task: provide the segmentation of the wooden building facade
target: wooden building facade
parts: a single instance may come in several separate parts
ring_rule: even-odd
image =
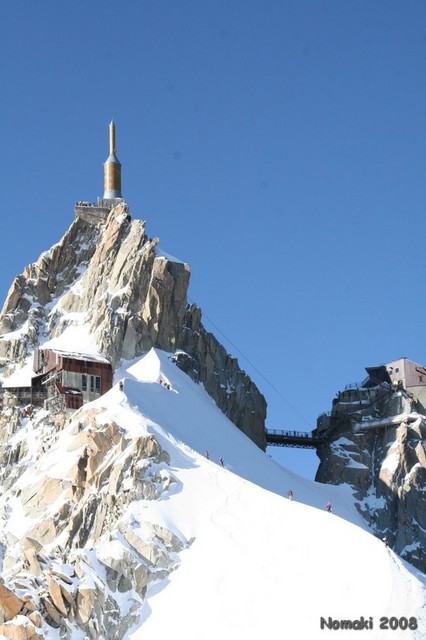
[[[47,393],[47,397],[54,402],[62,403],[66,409],[78,409],[85,403],[94,400],[112,388],[113,376],[111,364],[105,359],[83,354],[67,352],[55,349],[35,349],[33,366],[35,374],[32,380],[32,388],[34,392],[45,389]]]

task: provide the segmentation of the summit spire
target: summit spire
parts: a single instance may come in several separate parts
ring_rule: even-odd
[[[109,125],[109,141],[110,143],[109,148],[109,152],[110,156],[115,155],[116,151],[115,144],[115,124],[113,120],[112,119]]]
[[[115,135],[115,124],[112,119],[109,125],[109,156],[104,165],[104,199],[111,199],[122,198],[121,189],[121,164],[116,156]]]

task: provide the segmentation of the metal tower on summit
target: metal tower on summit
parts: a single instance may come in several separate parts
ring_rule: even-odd
[[[112,120],[109,125],[109,155],[104,164],[104,194],[102,199],[97,198],[97,202],[81,201],[76,202],[74,209],[75,217],[86,221],[92,224],[99,224],[104,223],[107,219],[111,210],[121,205],[123,211],[130,217],[127,205],[122,197],[121,188],[121,164],[116,156],[115,135],[115,125]]]
[[[121,189],[121,164],[116,156],[115,135],[115,125],[112,120],[109,125],[109,156],[104,165],[104,192],[103,199],[113,199],[122,198]]]

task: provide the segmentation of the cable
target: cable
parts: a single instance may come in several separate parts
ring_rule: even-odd
[[[210,319],[204,311],[202,311],[202,317],[206,318],[210,323],[244,359],[263,379],[288,405],[303,421],[311,430],[311,427],[308,421],[298,410],[284,395],[273,383],[269,381],[266,377],[250,359],[234,344],[214,322]],[[187,296],[188,301],[192,304],[196,304],[196,303]]]

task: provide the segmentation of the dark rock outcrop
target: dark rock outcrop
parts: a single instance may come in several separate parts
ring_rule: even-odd
[[[330,416],[320,417],[319,424],[327,427],[330,443],[318,449],[320,463],[316,476],[316,481],[334,484],[346,483],[353,488],[359,510],[367,522],[372,532],[380,538],[387,538],[390,546],[405,559],[424,572],[426,571],[426,558],[423,552],[426,542],[426,498],[424,489],[426,478],[426,453],[424,445],[426,434],[426,417],[415,411],[419,407],[403,389],[395,390],[385,384],[373,388],[366,389],[361,386],[341,393],[333,403],[333,409]]]

